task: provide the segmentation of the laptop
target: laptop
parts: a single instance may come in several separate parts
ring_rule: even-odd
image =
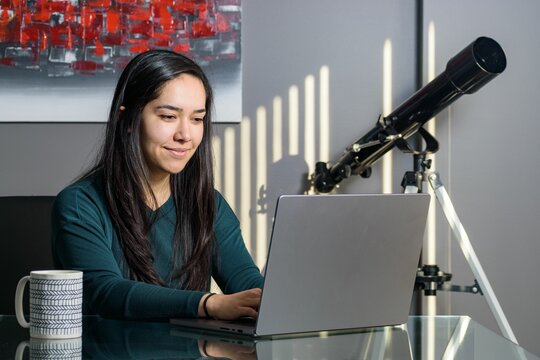
[[[172,324],[188,327],[260,338],[324,331],[345,331],[361,328],[404,324],[407,320],[414,286],[416,272],[422,244],[430,198],[429,194],[344,194],[340,195],[281,195],[278,200],[272,229],[264,282],[258,318],[227,321],[208,319],[171,319]]]

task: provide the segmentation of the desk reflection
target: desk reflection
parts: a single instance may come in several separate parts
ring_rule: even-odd
[[[365,359],[369,360],[396,359],[408,360],[412,358],[408,338],[406,331],[400,328],[387,328],[357,333],[334,335],[328,335],[324,333],[318,336],[283,339],[248,341],[244,340],[240,343],[235,339],[221,338],[213,336],[203,335],[203,338],[209,343],[206,347],[208,356],[214,358],[245,359],[284,359],[301,359],[305,358],[314,359]]]
[[[51,360],[77,360],[82,359],[82,341],[80,337],[76,338],[68,339],[44,339],[32,338],[28,340],[20,342],[16,350],[14,358],[16,360],[22,360],[26,350],[28,347],[29,357],[30,359]]]
[[[323,333],[312,336],[266,340],[254,340],[247,338],[232,337],[172,326],[166,323],[148,323],[119,321],[94,318],[86,322],[83,334],[82,359],[197,359],[203,357],[240,360],[257,359],[298,359],[302,358],[321,359],[411,359],[411,352],[407,332],[400,327],[387,327],[353,333],[334,335]]]
[[[467,317],[449,316],[418,316],[410,317],[405,327],[385,327],[338,335],[321,333],[316,336],[254,341],[248,338],[225,337],[178,327],[165,322],[138,322],[107,320],[96,317],[83,317],[83,337],[78,339],[48,341],[29,338],[28,329],[20,328],[15,317],[0,315],[0,359],[56,359],[60,358],[79,359],[198,359],[203,357],[237,359],[275,359],[279,360],[294,359],[415,359],[422,360],[445,359],[515,359],[540,360],[540,357],[534,355]]]
[[[83,335],[83,344],[82,349],[83,359],[197,359],[202,357],[197,338],[179,338],[170,334],[172,326],[165,322],[143,322],[112,320],[93,317],[84,322]]]

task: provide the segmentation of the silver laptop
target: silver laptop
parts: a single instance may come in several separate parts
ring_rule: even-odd
[[[346,194],[342,195],[283,195],[278,199],[268,254],[265,278],[258,318],[235,321],[223,321],[207,319],[171,319],[171,323],[182,326],[259,337],[274,337],[282,335],[323,331],[338,331],[369,327],[404,324],[407,320],[429,205],[429,194]]]

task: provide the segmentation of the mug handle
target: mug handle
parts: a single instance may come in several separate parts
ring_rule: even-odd
[[[15,312],[18,323],[24,328],[29,328],[30,324],[26,321],[23,310],[23,297],[26,284],[29,280],[31,276],[25,276],[19,280],[16,290],[15,299]]]
[[[18,346],[16,350],[15,357],[16,360],[22,360],[26,347],[29,347],[29,341],[22,341]]]

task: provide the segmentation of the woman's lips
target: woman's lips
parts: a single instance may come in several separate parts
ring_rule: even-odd
[[[187,154],[189,150],[190,149],[182,148],[173,148],[165,147],[165,148],[169,153],[172,156],[179,159],[184,158]]]

